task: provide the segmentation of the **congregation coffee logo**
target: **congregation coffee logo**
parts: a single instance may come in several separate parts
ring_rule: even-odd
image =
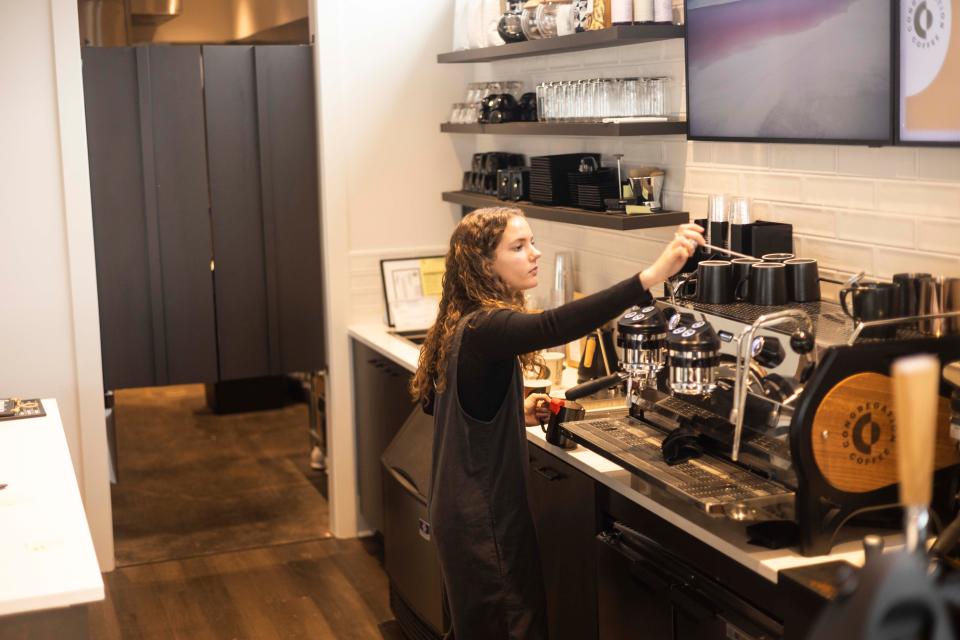
[[[911,0],[908,5],[905,26],[911,42],[914,47],[920,49],[927,49],[935,47],[945,38],[947,23],[949,16],[944,0]]]
[[[869,402],[859,406],[849,414],[842,431],[842,446],[847,452],[849,459],[859,465],[870,465],[879,463],[888,458],[893,450],[895,439],[895,423],[893,411],[883,402]]]

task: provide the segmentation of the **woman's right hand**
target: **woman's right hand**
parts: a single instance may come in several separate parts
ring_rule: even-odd
[[[704,229],[695,223],[687,223],[679,226],[676,231],[674,237],[654,263],[642,271],[639,275],[640,281],[645,290],[649,290],[655,285],[663,282],[680,271],[689,258],[693,256],[698,245],[705,245],[703,235]]]

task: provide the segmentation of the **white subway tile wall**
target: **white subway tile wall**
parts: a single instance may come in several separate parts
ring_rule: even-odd
[[[615,166],[614,154],[623,153],[624,169],[651,164],[663,167],[667,173],[663,200],[668,209],[689,211],[693,217],[705,216],[707,195],[719,192],[752,198],[754,217],[794,224],[795,250],[801,256],[819,259],[823,273],[842,276],[862,271],[880,278],[902,271],[923,271],[960,276],[960,149],[890,148],[795,144],[759,144],[687,141],[683,136],[620,138],[458,135],[450,143],[476,151],[507,151],[532,155],[589,151],[601,153],[603,165]],[[543,80],[652,75],[669,77],[668,109],[676,115],[685,116],[684,54],[682,40],[473,65],[474,80],[521,80],[529,91]],[[578,290],[591,292],[616,282],[655,260],[673,229],[615,232],[536,220],[530,220],[543,255],[539,287],[530,296],[537,305],[548,305],[556,251],[571,251],[575,261],[575,283]],[[349,276],[356,282],[353,311],[356,318],[382,316],[381,296],[368,272],[378,264],[379,256],[358,256]],[[439,194],[424,194],[420,197],[437,198]]]

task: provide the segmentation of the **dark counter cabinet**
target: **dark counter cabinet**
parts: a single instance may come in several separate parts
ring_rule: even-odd
[[[598,638],[597,617],[597,582],[594,540],[598,529],[596,505],[596,486],[594,480],[537,446],[529,445],[529,500],[537,531],[546,588],[550,635],[551,640],[588,640]]]
[[[551,638],[598,638],[602,640],[687,640],[692,639],[791,640],[805,637],[828,598],[808,585],[829,582],[836,563],[827,563],[781,572],[778,583],[773,583],[695,537],[558,458],[538,445],[530,443],[529,501],[538,533],[547,593]]]
[[[383,492],[383,476],[381,456],[394,438],[415,406],[408,389],[412,373],[359,341],[350,340],[353,362],[354,400],[354,417],[356,428],[358,504],[364,523],[371,532],[382,532],[385,506]],[[428,449],[424,454],[429,461],[431,453]]]

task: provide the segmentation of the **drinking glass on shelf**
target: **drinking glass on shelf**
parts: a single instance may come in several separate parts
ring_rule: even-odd
[[[750,202],[749,198],[741,196],[731,198],[728,220],[730,224],[735,224],[740,225],[751,223]]]
[[[524,92],[523,89],[523,83],[518,81],[510,81],[502,83],[502,91],[499,93],[508,93],[512,95],[515,100],[519,101]]]
[[[610,115],[611,111],[611,95],[613,84],[610,79],[601,79],[600,103],[598,111],[595,115],[595,119],[600,120]]]
[[[651,103],[651,115],[658,116],[663,116],[667,114],[666,107],[665,84],[666,78],[660,77],[650,79]]]
[[[556,121],[556,105],[557,83],[552,81],[547,83],[544,89],[544,121],[551,122]]]
[[[609,113],[607,117],[619,117],[623,115],[622,110],[622,80],[618,78],[612,78],[610,81],[610,89],[609,98],[610,100]]]
[[[536,91],[537,121],[546,121],[544,109],[544,103],[546,99],[546,82],[541,82],[536,87]]]
[[[621,111],[623,116],[634,116],[639,115],[638,94],[638,78],[623,78],[621,86]]]

